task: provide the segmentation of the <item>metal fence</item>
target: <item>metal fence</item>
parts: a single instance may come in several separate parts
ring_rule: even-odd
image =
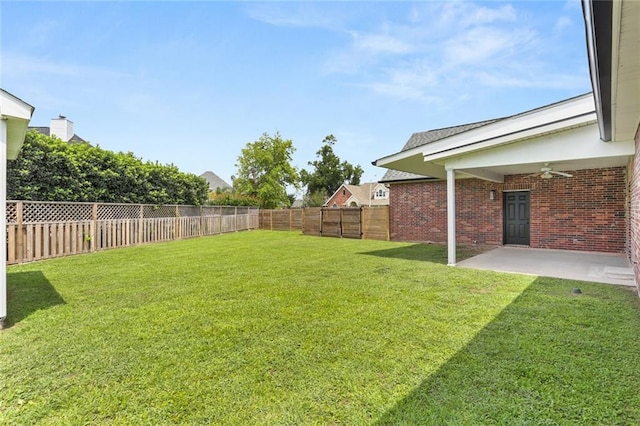
[[[134,245],[225,233],[259,228],[259,209],[255,207],[199,206],[83,203],[26,201],[7,201],[6,209],[7,227],[7,263],[12,264]]]

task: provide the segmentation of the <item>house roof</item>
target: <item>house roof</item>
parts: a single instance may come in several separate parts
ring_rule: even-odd
[[[379,186],[383,185],[378,182],[367,182],[359,185],[343,184],[327,199],[330,200],[334,198],[342,188],[346,188],[351,194],[350,199],[355,199],[358,205],[368,205],[375,206],[388,205],[389,203],[388,199],[376,199],[374,196],[375,192]]]
[[[51,132],[50,127],[42,126],[30,126],[29,125],[28,130],[34,130],[46,136],[51,136]],[[72,143],[87,143],[87,141],[80,137],[76,134],[74,132],[74,135],[67,141],[65,142]]]
[[[413,133],[402,149],[401,152],[429,144],[454,135],[459,134],[497,121],[500,119],[493,119],[472,123],[421,132]],[[390,182],[431,179],[431,177],[423,175],[396,170],[388,169],[380,182]]]
[[[527,140],[536,139],[595,124],[596,116],[592,93],[587,93],[576,97],[507,117],[425,132],[414,135],[401,151],[377,160],[372,164],[394,170],[412,174],[391,173],[383,178],[384,182],[430,178],[445,179],[447,168],[463,171],[467,175],[497,181],[502,181],[505,170],[486,173],[487,168],[495,165],[493,159],[485,159],[484,165],[470,166],[467,161],[464,167],[458,160],[473,155]],[[541,151],[542,161],[528,156],[508,159],[514,164],[531,163],[527,167],[533,173],[545,163],[560,159],[552,152]],[[516,172],[523,170],[519,165]],[[617,151],[610,154],[618,156]],[[507,170],[511,174],[515,170]]]
[[[425,180],[434,178],[428,176],[406,172],[400,171],[398,170],[388,169],[383,176],[380,181],[382,183],[388,183],[406,181]]]
[[[233,188],[221,178],[212,171],[207,171],[199,176],[206,180],[209,186],[210,190],[214,191],[219,188],[222,189],[229,188]]]
[[[33,114],[35,108],[21,99],[0,88],[0,118],[6,121],[6,153],[7,159],[16,159],[23,144],[28,124]]]
[[[421,132],[413,133],[410,138],[404,146],[401,151],[404,151],[438,141],[454,135],[462,133],[500,120],[501,119],[492,119],[483,121],[438,129]]]
[[[370,205],[374,206],[381,205],[386,205],[389,203],[388,199],[376,199],[374,196],[376,189],[379,184],[376,182],[368,182],[360,185],[345,185],[356,199],[360,205]]]
[[[634,140],[640,125],[640,54],[640,27],[638,23],[640,16],[640,1],[605,1],[583,0],[582,4],[586,30],[586,37],[590,71],[596,106],[600,136],[601,140],[614,142]]]

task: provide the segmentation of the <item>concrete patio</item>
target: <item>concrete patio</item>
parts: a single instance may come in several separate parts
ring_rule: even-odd
[[[635,286],[635,279],[627,258],[624,254],[617,254],[555,250],[514,247],[500,247],[479,255],[459,262],[458,267],[542,276],[629,286]]]

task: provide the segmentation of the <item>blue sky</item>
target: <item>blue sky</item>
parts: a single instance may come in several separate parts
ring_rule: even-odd
[[[199,174],[210,169],[229,182],[242,148],[265,132],[293,140],[295,148],[294,165],[305,169],[329,133],[339,140],[334,150],[342,159],[365,168],[364,181],[381,178],[386,170],[370,165],[373,160],[399,151],[412,133],[514,114],[591,91],[580,2],[579,0],[534,2],[216,2],[1,2],[1,87],[37,107],[31,125],[48,126],[50,119],[62,114],[74,122],[76,134],[108,150],[133,152],[142,159],[176,164],[183,171]]]

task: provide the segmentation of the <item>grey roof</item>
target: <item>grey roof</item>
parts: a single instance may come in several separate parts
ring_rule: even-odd
[[[393,182],[414,180],[433,179],[433,178],[427,176],[401,171],[390,169],[389,168],[379,182],[382,183],[389,183]]]
[[[40,126],[30,126],[29,125],[28,130],[35,130],[40,133],[46,136],[51,136],[50,131],[50,127]],[[87,143],[87,141],[77,135],[77,134],[73,133],[75,134],[67,141],[65,142],[72,143]]]
[[[211,171],[207,171],[199,176],[206,180],[209,186],[210,190],[214,191],[218,189],[233,188],[221,178],[217,175]]]
[[[413,133],[402,149],[401,152],[432,143],[445,138],[449,137],[495,122],[501,119],[493,119],[478,122],[421,132]],[[382,183],[412,180],[433,179],[427,176],[411,173],[390,169],[388,169],[380,181]]]
[[[501,119],[493,119],[479,122],[431,130],[423,132],[418,132],[413,134],[402,149],[401,152],[414,148],[432,143],[442,139],[456,135],[500,120]]]

